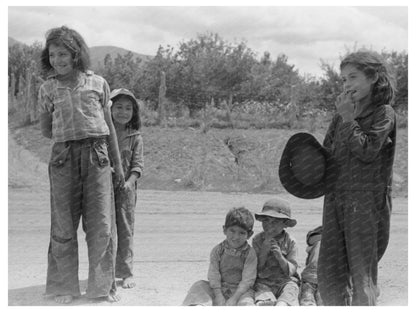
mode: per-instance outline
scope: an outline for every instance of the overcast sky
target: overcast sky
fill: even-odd
[[[144,54],[155,55],[159,45],[178,47],[178,43],[196,37],[197,33],[215,32],[229,42],[245,40],[250,48],[260,57],[268,50],[274,60],[281,53],[287,54],[290,64],[294,64],[300,73],[308,73],[318,76],[322,74],[319,66],[321,58],[337,66],[340,54],[344,53],[347,48],[366,46],[379,51],[383,49],[401,52],[408,49],[408,7],[378,6],[380,7],[314,6],[310,7],[302,6],[291,7],[285,6],[230,6],[226,7],[188,6],[163,6],[151,7],[147,6],[127,7],[90,6],[78,7],[43,7],[8,6],[8,36],[28,44],[38,41],[44,42],[44,34],[48,29],[64,24],[79,31],[83,36],[89,46],[111,45],[120,47]]]

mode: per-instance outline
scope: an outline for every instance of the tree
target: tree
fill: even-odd
[[[408,111],[408,54],[405,52],[398,53],[398,52],[393,51],[389,53],[383,52],[382,54],[390,65],[392,69],[394,76],[396,80],[396,94],[393,106],[397,109],[403,111]]]
[[[288,63],[288,57],[284,54],[279,54],[275,62],[270,60],[270,54],[265,51],[263,58],[252,67],[252,77],[250,91],[252,99],[262,102],[274,103],[277,105],[287,105],[290,101],[293,88],[301,82],[302,80],[294,66]]]
[[[35,61],[36,66],[34,67],[35,71],[35,75],[41,77],[41,76],[45,78],[42,74],[40,69],[38,65],[42,48],[41,44],[39,42],[35,42],[35,43],[29,46],[24,44],[16,44],[9,46],[8,51],[8,67],[9,87],[11,87],[11,77],[13,72],[15,79],[15,90],[16,94],[20,91],[19,88],[20,83],[20,79],[27,76],[27,69],[31,67],[32,61]]]
[[[176,98],[175,95],[177,91],[175,84],[175,76],[176,78],[175,69],[176,63],[173,54],[173,48],[169,46],[167,48],[159,47],[155,57],[144,64],[142,71],[139,73],[137,89],[141,98],[153,104],[153,108],[156,109],[159,95],[159,89],[161,81],[161,72],[165,72],[166,82],[166,96],[169,98]]]
[[[226,45],[225,41],[216,34],[199,34],[196,39],[192,39],[186,42],[182,42],[176,55],[178,65],[176,74],[177,84],[177,91],[176,98],[182,100],[189,110],[192,117],[196,112],[204,107],[211,99],[219,96],[219,86],[218,79],[223,75],[225,60]]]
[[[320,84],[320,89],[319,93],[320,101],[319,108],[331,111],[335,111],[335,102],[337,97],[342,91],[342,80],[340,74],[335,70],[333,66],[329,64],[322,60],[321,61],[321,68],[324,72],[324,78],[321,79]]]
[[[223,68],[216,80],[218,85],[216,88],[220,90],[220,95],[226,95],[228,108],[230,112],[236,104],[242,103],[250,98],[250,93],[246,86],[249,85],[252,78],[251,73],[252,68],[256,62],[254,52],[248,48],[245,42],[241,42],[233,46],[228,46],[225,55],[225,63]]]

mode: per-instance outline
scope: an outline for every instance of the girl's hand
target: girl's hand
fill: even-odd
[[[355,105],[352,99],[352,97],[351,92],[345,91],[338,96],[335,104],[336,106],[337,111],[341,116],[343,118],[344,122],[346,122],[354,120],[354,113]]]
[[[129,180],[125,182],[123,188],[124,190],[129,191],[133,191],[135,186],[134,183],[135,182],[132,182]]]

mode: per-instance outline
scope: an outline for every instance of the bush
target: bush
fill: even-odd
[[[216,120],[212,121],[210,125],[212,128],[223,129],[229,128],[233,128],[233,124],[232,123],[228,121],[227,121]]]

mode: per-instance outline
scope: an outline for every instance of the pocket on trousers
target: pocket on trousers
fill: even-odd
[[[95,142],[92,147],[94,155],[93,158],[94,159],[96,164],[100,167],[104,167],[109,166],[109,159],[107,145],[104,141],[102,142]]]
[[[355,214],[369,215],[373,214],[375,209],[373,192],[369,191],[367,192],[356,192],[352,194],[350,194],[350,207],[351,211]]]
[[[52,153],[50,162],[52,166],[59,168],[64,166],[68,159],[70,149],[70,145],[67,146],[65,143],[55,143],[55,144],[52,149]]]

